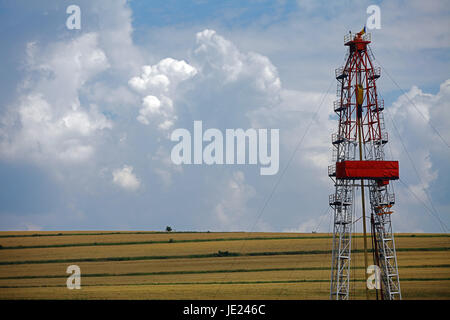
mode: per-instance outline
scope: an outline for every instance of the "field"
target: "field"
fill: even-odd
[[[331,234],[268,233],[162,232],[147,232],[67,231],[63,232],[0,232],[0,299],[328,299],[331,256]],[[403,299],[450,299],[450,234],[396,234],[396,244]],[[352,261],[352,299],[361,299],[365,297],[363,258],[361,251],[363,244],[361,235],[354,237]],[[81,290],[70,290],[66,288],[67,267],[74,264],[81,268]]]

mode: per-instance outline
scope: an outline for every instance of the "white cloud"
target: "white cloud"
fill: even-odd
[[[107,1],[88,1],[82,8],[88,7],[92,6],[92,13],[96,14],[98,18],[99,36],[99,44],[103,49],[107,57],[111,64],[112,69],[122,75],[130,75],[137,71],[142,64],[143,58],[140,49],[134,45],[132,36],[133,32],[132,21],[132,13],[127,0]]]
[[[133,168],[132,166],[124,165],[122,169],[115,169],[112,174],[113,176],[113,182],[117,185],[125,189],[130,191],[134,191],[140,188],[141,184],[139,180],[133,173]]]
[[[198,45],[194,52],[197,63],[201,66],[202,72],[206,74],[213,72],[218,73],[219,76],[224,78],[225,82],[233,82],[239,79],[249,79],[254,87],[261,92],[268,94],[277,94],[281,87],[281,82],[278,76],[276,69],[267,57],[253,52],[244,53],[240,52],[236,46],[228,40],[218,34],[213,30],[207,29],[197,33],[196,38]]]
[[[197,33],[196,37],[198,46],[194,52],[206,64],[214,69],[219,70],[223,72],[227,81],[234,81],[242,71],[243,67],[243,61],[242,63],[243,56],[233,44],[219,35],[213,30],[207,29]]]
[[[17,157],[28,160],[47,161],[79,162],[89,159],[94,152],[94,142],[91,138],[104,129],[112,129],[112,123],[92,105],[84,108],[80,103],[78,93],[79,89],[91,78],[110,67],[104,53],[97,45],[97,34],[89,33],[67,42],[56,43],[45,48],[41,48],[34,44],[28,44],[28,61],[27,70],[31,73],[36,72],[40,75],[37,79],[29,78],[24,82],[23,94],[18,100],[17,104],[10,107],[9,112],[2,120],[4,126],[0,133],[1,155],[10,158]]]
[[[68,107],[77,108],[79,104],[78,97],[78,90],[91,78],[99,73],[108,69],[110,65],[103,50],[98,45],[98,33],[86,33],[69,41],[53,43],[45,47],[35,44],[29,47],[28,54],[27,68],[30,76],[37,71],[40,77],[35,80],[30,77],[25,83],[26,88],[42,94],[49,100],[59,107]]]
[[[141,75],[132,78],[127,82],[131,88],[142,94],[151,94],[144,96],[137,120],[143,124],[148,125],[153,117],[158,123],[158,129],[166,130],[172,127],[177,118],[173,106],[173,96],[177,86],[181,82],[189,79],[193,77],[197,74],[197,70],[193,67],[182,60],[177,60],[170,58],[166,58],[161,60],[158,64],[152,66],[148,65],[143,66]]]
[[[171,120],[167,120],[167,119],[163,121],[163,122],[158,125],[158,129],[159,128],[163,130],[167,130],[173,126],[174,124],[174,120],[177,118],[175,118]]]
[[[139,116],[137,118],[141,123],[145,124],[149,124],[147,117],[149,117],[153,114],[160,114],[161,102],[157,97],[149,95],[144,98],[142,103],[143,107],[141,108],[139,112]]]
[[[169,89],[173,89],[179,82],[184,81],[196,75],[197,71],[196,69],[182,60],[181,61],[170,58],[165,58],[157,64],[152,66],[148,65],[143,66],[141,75],[130,79],[129,84],[134,90],[141,92],[150,92],[167,93]]]
[[[413,159],[426,189],[437,176],[437,172],[435,172],[430,158],[432,155],[443,154],[448,151],[443,148],[445,145],[433,128],[437,129],[441,136],[446,142],[450,141],[450,130],[448,126],[450,122],[449,102],[450,96],[450,80],[446,80],[440,87],[440,91],[435,95],[425,93],[415,86],[408,92],[397,99],[389,110],[391,117],[386,119],[389,125],[391,141],[395,156],[400,157],[405,165],[411,166],[410,161],[404,151],[403,145],[407,148],[408,152],[413,155]],[[396,127],[392,127],[391,118],[394,122]]]
[[[448,124],[450,120],[450,80],[446,80],[441,84],[439,92],[435,94],[425,93],[415,85],[405,94],[400,96],[385,112],[389,113],[386,118],[386,123],[389,133],[390,141],[385,151],[390,158],[392,151],[392,157],[400,162],[400,179],[409,186],[409,190],[402,184],[396,184],[397,197],[398,201],[395,210],[399,213],[393,217],[403,226],[408,226],[412,229],[418,227],[417,223],[422,220],[432,225],[439,226],[437,215],[445,221],[446,217],[442,214],[448,211],[448,207],[436,205],[436,190],[441,190],[447,188],[445,178],[449,173],[449,167],[442,164],[447,163],[449,149],[442,140],[443,138],[448,144],[450,140],[450,130]],[[434,129],[438,131],[442,138],[437,135]],[[392,125],[391,119],[393,119],[395,126]],[[434,213],[426,212],[431,209]],[[425,204],[429,209],[424,208]]]
[[[0,133],[2,138],[1,144],[2,148],[0,155],[9,158],[17,157],[30,160],[45,161],[80,162],[90,158],[94,152],[94,147],[88,138],[93,134],[100,130],[112,128],[112,123],[101,114],[97,112],[95,106],[91,106],[90,110],[86,111],[78,110],[69,110],[60,116],[56,115],[57,113],[49,103],[39,94],[32,94],[23,98],[17,110],[17,117],[21,127],[17,132],[12,133],[5,130]],[[12,128],[13,123],[7,123],[7,129]]]

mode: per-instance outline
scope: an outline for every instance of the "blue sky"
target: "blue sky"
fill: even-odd
[[[350,30],[358,32],[367,20],[366,7],[376,3],[381,9],[381,29],[372,30],[372,50],[384,69],[377,86],[386,106],[386,124],[391,138],[386,151],[389,158],[400,160],[401,182],[394,182],[397,199],[393,218],[395,230],[403,232],[443,232],[450,223],[449,176],[450,102],[450,7],[447,1],[227,1],[0,1],[0,37],[3,43],[0,58],[0,220],[0,230],[162,230],[169,224],[174,230],[321,231],[330,231],[331,210],[327,211],[328,194],[333,193],[333,184],[325,172],[331,158],[330,136],[338,127],[332,109],[336,88],[333,71],[344,61],[343,36]],[[194,120],[202,120],[205,128],[280,128],[280,171],[275,176],[261,176],[257,165],[175,166],[170,159],[170,151],[174,144],[168,137],[175,128],[192,129]],[[144,79],[143,66],[150,66],[168,78],[169,84],[152,84],[156,77],[140,88],[132,79]],[[81,8],[81,30],[68,30],[66,8],[73,3]],[[150,94],[163,102],[156,113],[144,100]],[[293,150],[308,128],[308,133],[290,162]],[[272,196],[271,192],[289,162],[286,170]],[[323,100],[319,114],[313,116]]]

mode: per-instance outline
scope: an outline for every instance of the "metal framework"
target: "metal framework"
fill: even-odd
[[[363,29],[360,33],[354,34],[350,33],[344,37],[344,42],[348,49],[345,65],[337,69],[335,74],[338,82],[337,89],[337,99],[334,103],[334,110],[339,117],[339,124],[338,131],[332,135],[333,153],[332,160],[334,164],[328,167],[328,174],[335,183],[335,193],[329,196],[329,204],[334,210],[334,221],[330,297],[331,299],[344,300],[349,298],[352,243],[352,235],[354,227],[354,210],[355,190],[356,186],[361,186],[363,212],[364,232],[365,226],[364,190],[368,188],[370,204],[371,239],[374,264],[380,268],[381,274],[381,282],[380,297],[386,300],[401,299],[401,294],[396,255],[394,236],[391,223],[392,206],[396,200],[388,179],[346,179],[336,176],[336,167],[335,163],[356,160],[363,161],[370,160],[385,161],[384,145],[388,142],[388,137],[385,127],[383,115],[384,103],[377,95],[376,81],[380,76],[380,68],[373,65],[373,55],[368,45],[371,41],[371,36]],[[367,257],[365,262],[367,270]]]

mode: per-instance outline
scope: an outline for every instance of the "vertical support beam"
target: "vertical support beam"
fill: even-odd
[[[364,266],[365,266],[364,270],[365,280],[367,281],[368,256],[367,253],[367,232],[366,223],[365,202],[365,198],[364,181],[365,180],[361,179],[361,198],[362,208],[363,230],[364,252]],[[363,160],[362,149],[362,122],[361,124],[362,116],[362,103],[363,103],[362,99],[363,95],[362,90],[362,86],[358,83],[357,92],[357,122],[359,153],[360,160]],[[365,291],[367,301],[369,298],[369,293],[367,285]]]

